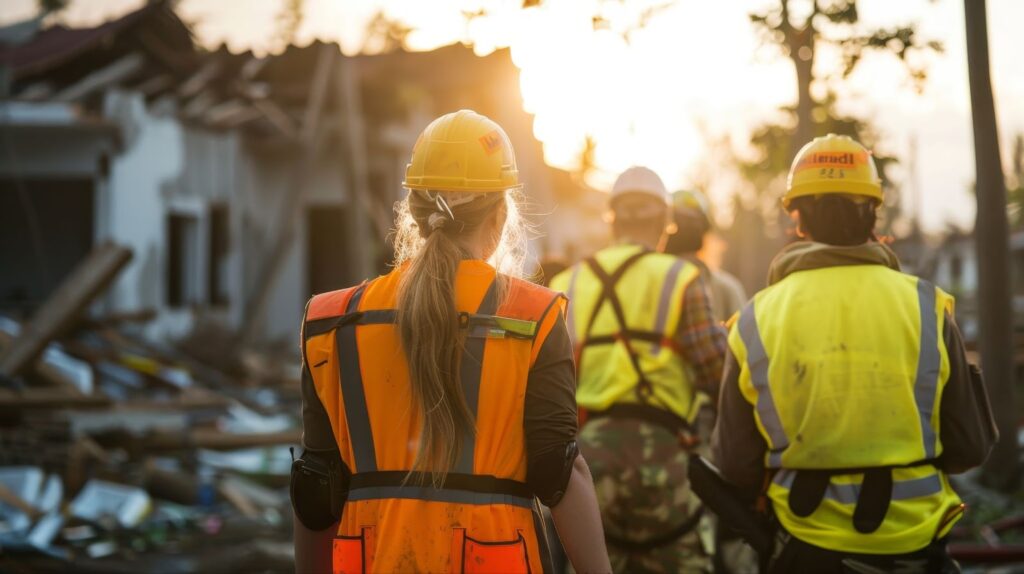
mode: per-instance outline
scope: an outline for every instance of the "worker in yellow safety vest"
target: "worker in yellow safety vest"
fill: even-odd
[[[959,569],[946,553],[944,539],[964,510],[947,477],[983,463],[997,436],[978,368],[969,365],[953,315],[953,297],[925,280],[901,272],[895,253],[874,238],[873,230],[883,195],[872,153],[849,137],[829,134],[804,145],[793,161],[782,206],[794,216],[801,241],[788,245],[771,264],[768,287],[755,295],[733,322],[713,444],[714,458],[725,478],[755,498],[766,486],[778,533],[768,572],[955,572]]]
[[[707,571],[710,563],[706,546],[710,527],[700,504],[687,485],[688,451],[694,451],[710,433],[711,418],[725,350],[725,332],[713,318],[706,288],[696,265],[661,252],[671,220],[668,192],[658,175],[644,167],[632,167],[621,174],[612,188],[609,217],[616,243],[557,275],[550,286],[567,294],[570,301],[567,321],[578,359],[578,386],[576,397],[586,420],[580,434],[580,446],[593,471],[613,568],[616,572],[656,572]]]
[[[381,572],[511,573],[550,572],[551,566],[538,500],[549,507],[566,552],[578,572],[610,572],[592,479],[576,444],[577,424],[572,351],[564,319],[564,296],[516,277],[526,245],[517,211],[518,173],[510,139],[496,123],[467,109],[440,117],[425,128],[415,145],[403,184],[409,195],[398,206],[395,270],[358,286],[313,296],[306,308],[302,333],[303,455],[293,463],[291,493],[294,511],[297,571],[346,573]]]

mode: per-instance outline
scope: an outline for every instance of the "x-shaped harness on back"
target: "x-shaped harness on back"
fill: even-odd
[[[680,446],[689,453],[698,444],[699,439],[687,421],[669,410],[663,402],[661,408],[652,404],[652,399],[661,402],[653,392],[653,386],[641,367],[639,355],[631,343],[635,339],[668,346],[678,353],[677,347],[660,332],[629,329],[620,299],[615,290],[617,284],[629,269],[645,256],[653,252],[644,248],[626,259],[610,275],[593,256],[583,261],[601,282],[602,290],[594,306],[585,331],[583,340],[577,349],[577,372],[582,372],[581,362],[584,348],[592,345],[622,343],[638,379],[636,391],[639,404],[616,404],[603,411],[588,413],[588,420],[605,416],[615,418],[632,418],[661,426],[678,437]],[[667,532],[642,542],[625,539],[606,533],[608,542],[629,552],[642,553],[674,542],[697,527],[703,514],[704,506],[700,505],[683,523]],[[611,335],[590,338],[593,327],[605,301],[609,303],[619,327],[619,331]]]

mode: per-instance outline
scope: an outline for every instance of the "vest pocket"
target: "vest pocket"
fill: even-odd
[[[333,574],[364,574],[372,571],[373,555],[373,527],[364,527],[359,536],[336,536],[333,542],[333,555],[332,560]]]
[[[453,538],[453,560],[456,561],[454,570],[463,574],[525,574],[530,572],[526,541],[521,532],[517,532],[517,538],[510,541],[484,541],[475,539],[465,534],[465,529],[456,529]]]

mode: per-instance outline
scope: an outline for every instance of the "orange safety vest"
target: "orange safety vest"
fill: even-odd
[[[562,295],[517,279],[508,279],[505,301],[498,301],[495,269],[480,260],[462,261],[455,280],[455,301],[466,336],[460,371],[464,396],[476,422],[475,433],[466,434],[460,458],[439,489],[415,479],[406,481],[417,451],[421,413],[413,404],[407,367],[395,321],[398,286],[404,267],[362,285],[315,296],[308,305],[304,322],[305,359],[319,398],[328,415],[343,460],[352,473],[348,496],[333,544],[333,572],[543,572],[549,570],[549,559],[537,501],[526,482],[527,463],[523,419],[528,372],[566,303]]]

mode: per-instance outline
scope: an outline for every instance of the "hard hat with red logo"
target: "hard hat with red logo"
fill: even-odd
[[[829,194],[843,194],[867,197],[881,202],[883,197],[879,175],[870,151],[848,136],[829,134],[823,137],[816,138],[807,144],[797,153],[790,170],[787,183],[787,190],[782,200],[784,208],[789,209],[794,198]]]
[[[488,118],[473,111],[466,109],[440,116],[425,128],[415,144],[410,162],[407,166],[403,186],[410,190],[482,193],[503,191],[521,188],[513,147],[505,131],[496,123]]]

